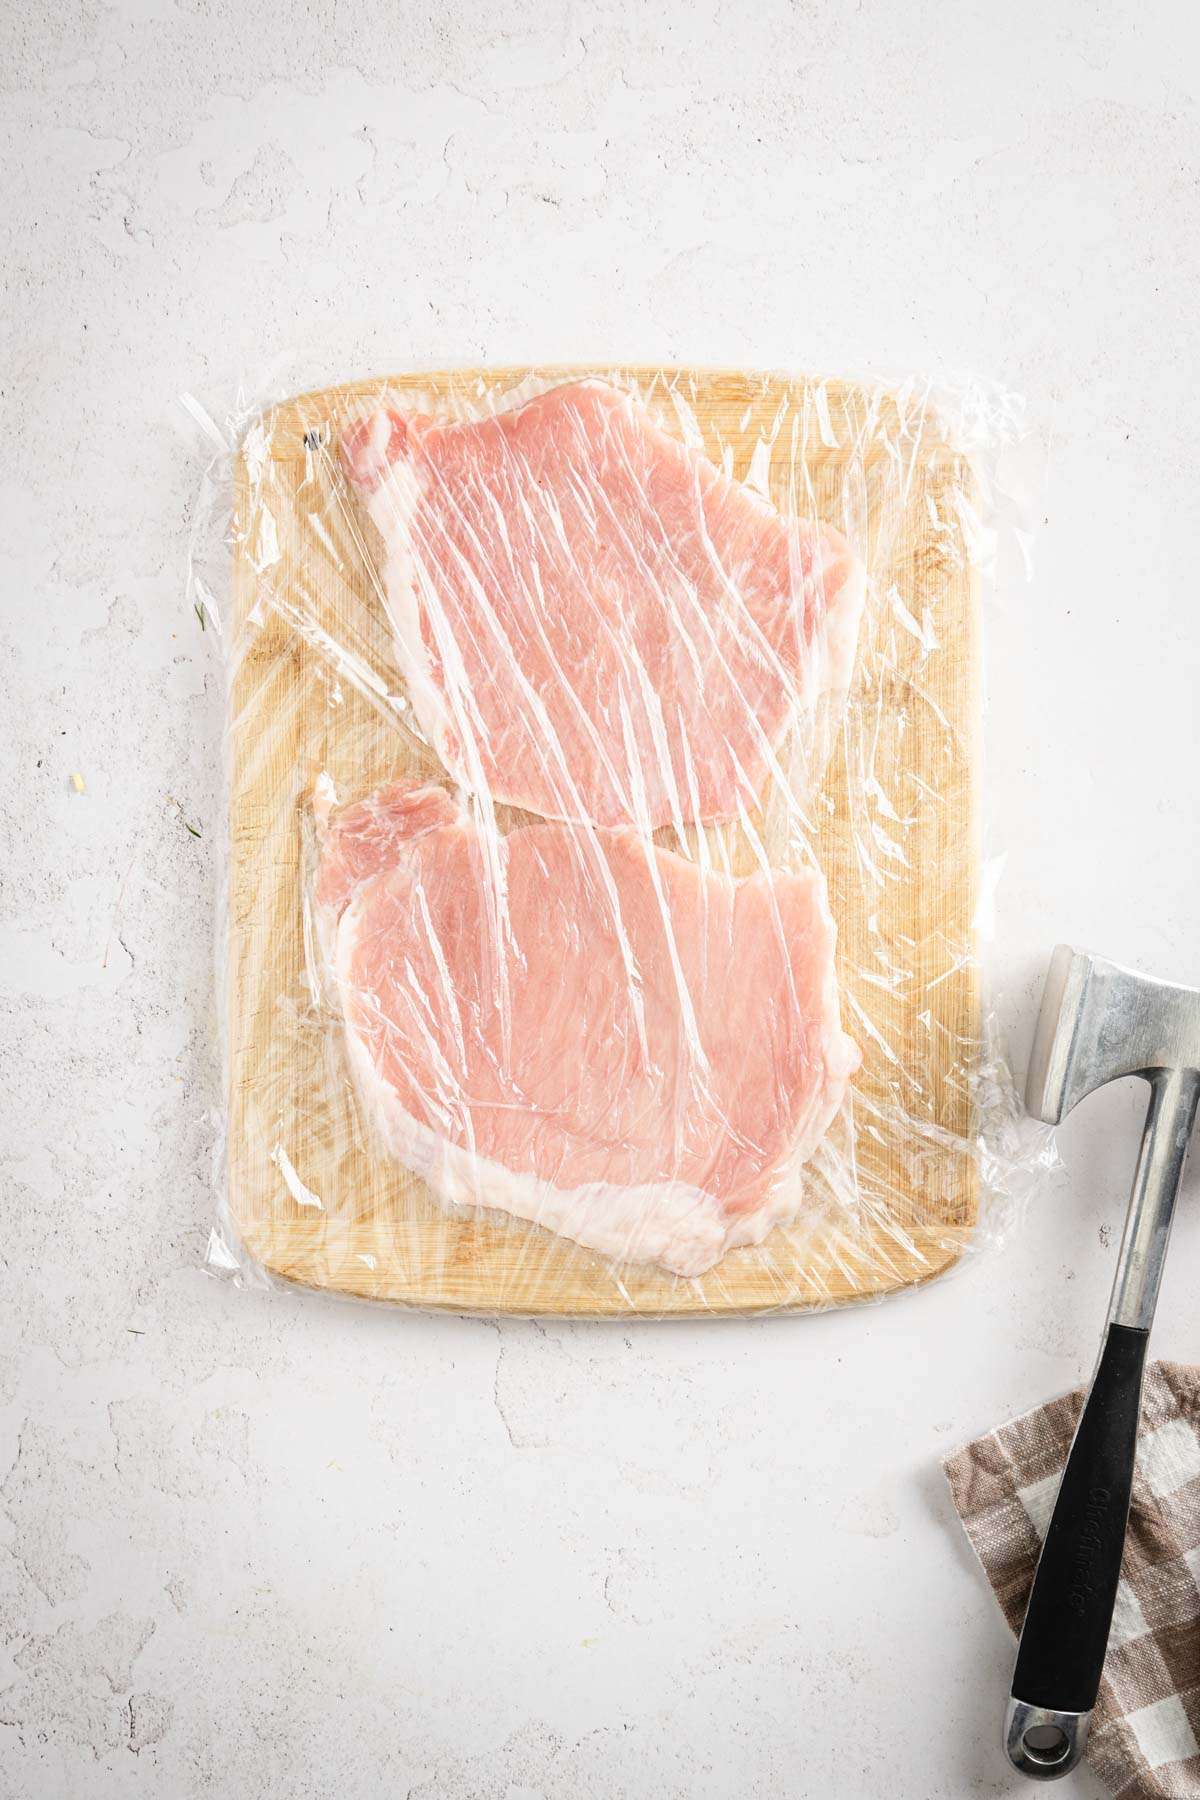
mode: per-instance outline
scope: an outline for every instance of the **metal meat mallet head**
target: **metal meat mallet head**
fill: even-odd
[[[1072,1770],[1082,1757],[1105,1656],[1127,1525],[1145,1356],[1174,1209],[1200,1094],[1200,990],[1160,981],[1060,945],[1048,972],[1027,1081],[1027,1106],[1040,1120],[1056,1124],[1083,1097],[1113,1079],[1139,1074],[1150,1084],[1150,1099],[1101,1354],[1066,1465],[1034,1580],[1018,1651],[1005,1725],[1005,1749],[1014,1767],[1035,1779],[1054,1779]]]

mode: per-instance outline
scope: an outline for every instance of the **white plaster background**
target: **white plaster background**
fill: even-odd
[[[0,1792],[17,1800],[236,1800],[804,1796],[922,1800],[1019,1793],[995,1747],[1012,1646],[949,1516],[937,1459],[964,1437],[1079,1380],[1092,1364],[1138,1124],[1133,1088],[1098,1096],[1061,1137],[1069,1175],[1001,1254],[918,1296],[854,1314],[701,1328],[501,1325],[409,1316],[225,1289],[199,1272],[210,1204],[206,1158],[215,1085],[210,949],[221,676],[182,594],[202,442],[175,401],[188,388],[218,406],[283,351],[320,356],[325,373],[415,362],[606,356],[860,368],[979,369],[1026,393],[1048,436],[1034,583],[1008,592],[990,620],[992,817],[1007,858],[993,962],[1016,1060],[1022,1064],[1045,955],[1063,935],[1178,978],[1200,981],[1200,864],[1196,843],[1197,296],[1200,292],[1200,32],[1186,0],[1046,0],[550,4],[236,0],[11,1],[0,9],[4,724],[0,968],[3,1008],[0,1374]],[[1194,1186],[1178,1227],[1156,1348],[1186,1359],[1199,1353],[1200,1222]]]

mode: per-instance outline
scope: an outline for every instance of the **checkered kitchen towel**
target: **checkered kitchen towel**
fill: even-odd
[[[1129,1529],[1102,1683],[1086,1758],[1114,1795],[1129,1800],[1200,1800],[1200,1369],[1157,1361],[1147,1370]],[[1010,1422],[958,1452],[944,1464],[955,1507],[1014,1634],[1023,1620],[1037,1558],[1084,1397],[1082,1389]]]

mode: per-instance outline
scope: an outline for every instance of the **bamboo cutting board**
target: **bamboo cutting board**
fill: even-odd
[[[437,761],[410,733],[374,575],[377,553],[336,462],[339,434],[384,388],[427,405],[514,387],[530,370],[407,375],[307,394],[274,410],[245,438],[237,468],[229,733],[230,815],[227,1210],[246,1253],[271,1274],[316,1288],[429,1307],[523,1313],[680,1316],[809,1307],[869,1297],[934,1276],[961,1253],[977,1215],[972,1086],[980,1038],[980,1000],[972,925],[976,903],[979,662],[976,577],[967,539],[974,495],[969,466],[919,399],[838,383],[717,371],[609,370],[635,383],[670,429],[672,393],[683,393],[710,457],[767,488],[778,504],[850,529],[872,577],[853,698],[814,816],[837,929],[844,1022],[865,1053],[836,1155],[854,1174],[854,1205],[831,1199],[833,1176],[814,1165],[805,1217],[690,1282],[642,1268],[621,1269],[546,1232],[496,1216],[453,1217],[363,1137],[333,1022],[314,1005],[305,978],[306,821],[317,776],[330,774],[343,800],[399,774],[439,777]],[[737,870],[740,849],[731,836],[723,847]],[[563,380],[596,370],[553,370]]]

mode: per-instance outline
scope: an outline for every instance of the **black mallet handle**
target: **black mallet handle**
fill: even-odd
[[[1014,1767],[1035,1780],[1051,1780],[1067,1773],[1081,1760],[1101,1679],[1119,1577],[1131,1495],[1144,1364],[1174,1210],[1200,1094],[1200,1076],[1195,1069],[1147,1066],[1139,1071],[1149,1082],[1151,1094],[1101,1356],[1075,1435],[1036,1572],[1020,1642],[1005,1723],[1005,1750]]]
[[[1024,1772],[1046,1780],[1064,1773],[1078,1761],[1086,1734],[1080,1723],[1092,1710],[1097,1698],[1119,1578],[1130,1501],[1148,1331],[1113,1324],[1109,1327],[1098,1367],[1074,1438],[1037,1568],[1023,1628],[1012,1685],[1013,1702],[1039,1717],[1023,1728],[1017,1748]]]

